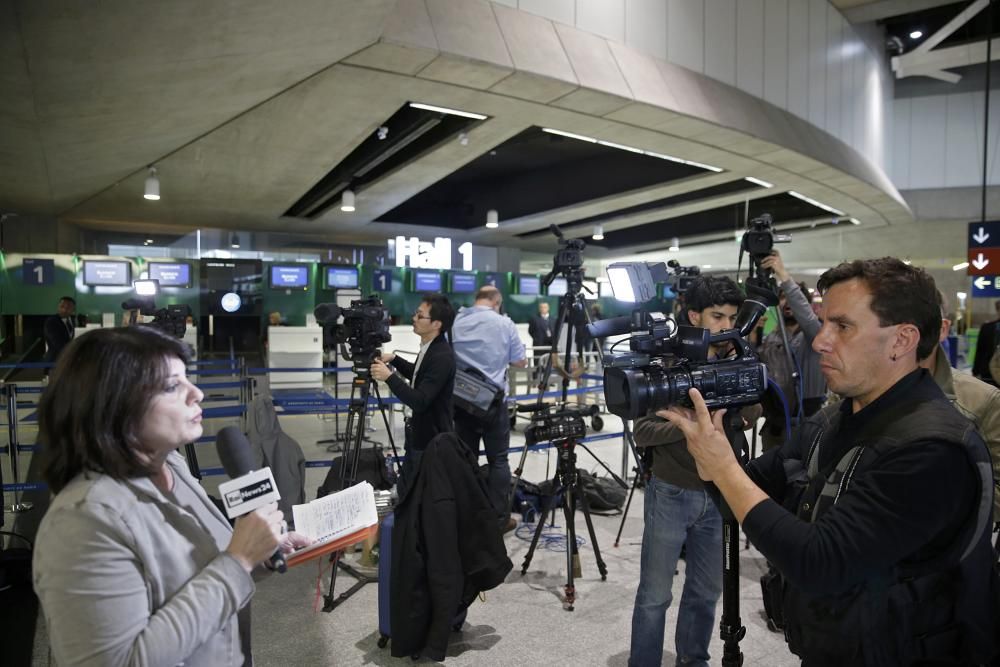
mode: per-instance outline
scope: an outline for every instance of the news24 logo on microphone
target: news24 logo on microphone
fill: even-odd
[[[279,500],[280,496],[278,491],[270,468],[264,468],[246,474],[219,485],[219,492],[222,497],[227,514],[230,519],[234,519]]]

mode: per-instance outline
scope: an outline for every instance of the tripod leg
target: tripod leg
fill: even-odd
[[[538,522],[533,537],[532,541],[523,561],[521,571],[522,576],[526,573],[531,561],[542,532],[544,528],[545,521],[550,511],[554,512],[553,505],[555,496],[554,495],[546,499],[538,518]]]
[[[513,472],[512,479],[512,484],[510,494],[508,498],[507,506],[505,516],[510,517],[512,512],[512,508],[515,492],[522,476],[528,450],[528,446],[526,443],[523,447],[519,461],[516,468]]]
[[[575,511],[575,498],[573,486],[566,486],[564,491],[563,504],[566,526],[567,582],[564,588],[566,607],[567,611],[573,611],[575,606],[575,589],[574,578],[582,577],[582,572],[576,540],[574,517]]]
[[[580,501],[588,531],[590,537],[598,568],[602,581],[605,581],[607,577],[607,567],[601,556],[599,547],[589,508],[589,502],[581,489],[580,494]]]
[[[636,474],[628,495],[614,544],[615,549],[619,546],[620,540],[634,494],[639,484],[641,477],[641,471],[636,467],[635,472]]]

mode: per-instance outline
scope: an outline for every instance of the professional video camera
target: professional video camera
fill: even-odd
[[[761,260],[772,254],[774,243],[789,243],[792,239],[791,234],[776,234],[773,229],[773,220],[770,214],[765,213],[747,222],[747,229],[742,238],[740,253],[741,260],[744,252],[748,253],[755,264],[759,264]]]
[[[597,413],[599,408],[595,405],[583,406],[569,406],[564,404],[561,408],[553,410],[556,406],[546,404],[539,407],[535,405],[517,407],[519,411],[533,411],[531,422],[524,432],[525,442],[529,446],[542,442],[561,440],[571,438],[583,438],[586,434],[585,417],[591,417]]]
[[[366,361],[370,364],[381,345],[391,340],[389,314],[378,295],[372,295],[361,299],[352,300],[349,308],[343,308],[333,303],[323,303],[316,306],[314,312],[317,322],[324,328],[323,341],[325,347],[334,347],[340,345],[345,360]],[[349,354],[343,349],[345,344],[351,349]]]
[[[181,338],[185,335],[187,317],[191,315],[191,307],[185,304],[170,304],[163,308],[157,308],[155,304],[155,297],[159,290],[159,280],[138,280],[133,282],[135,296],[121,303],[122,309],[128,311],[138,311],[143,317],[154,317],[150,322],[143,323],[143,325],[154,327],[170,335]]]
[[[767,373],[752,347],[742,338],[749,333],[769,305],[755,298],[748,298],[739,310],[735,329],[713,334],[700,327],[678,326],[673,319],[661,313],[636,310],[629,316],[598,321],[587,328],[591,336],[598,338],[629,333],[630,352],[605,358],[604,392],[609,411],[625,419],[635,419],[653,410],[675,404],[689,407],[688,389],[697,388],[710,409],[735,407],[758,403],[767,388]],[[617,299],[621,291],[631,301],[647,302],[655,293],[654,272],[663,275],[667,269],[662,263],[650,266],[644,263],[614,263],[607,270]],[[713,361],[708,359],[710,346],[732,345],[735,355]]]
[[[696,277],[701,274],[701,269],[697,266],[683,266],[676,260],[669,260],[666,265],[670,270],[670,274],[667,279],[666,283],[675,294],[680,295],[686,292]]]

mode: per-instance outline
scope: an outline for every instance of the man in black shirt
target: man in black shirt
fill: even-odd
[[[67,296],[62,296],[58,303],[57,314],[46,318],[43,331],[46,344],[46,350],[44,358],[46,362],[55,363],[62,350],[67,346],[74,336],[75,327],[74,316],[76,304],[74,298]]]
[[[989,512],[992,495],[988,451],[973,426],[952,408],[928,372],[917,365],[935,346],[942,321],[932,278],[894,258],[844,263],[822,275],[818,284],[824,295],[824,323],[813,344],[829,387],[846,400],[811,417],[793,442],[760,456],[743,471],[722,431],[721,411],[710,416],[698,391],[690,391],[695,411],[672,407],[659,413],[683,430],[701,478],[715,483],[754,544],[783,575],[782,603],[789,646],[808,665],[904,665],[933,661],[937,664],[973,664],[986,661],[996,648],[996,582],[990,565]]]

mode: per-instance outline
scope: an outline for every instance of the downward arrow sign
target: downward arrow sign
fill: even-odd
[[[976,287],[981,290],[985,288],[990,284],[990,280],[984,277],[980,276],[973,281],[975,286]]]
[[[989,259],[984,258],[983,254],[980,252],[977,256],[971,263],[977,270],[981,270],[985,268],[989,263]]]
[[[990,236],[990,234],[986,233],[983,227],[979,227],[977,233],[972,237],[977,243],[981,244],[985,242]]]

